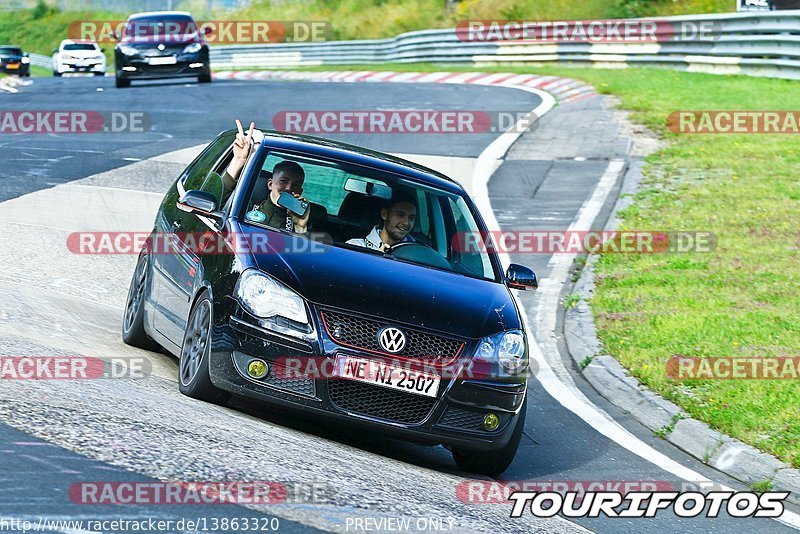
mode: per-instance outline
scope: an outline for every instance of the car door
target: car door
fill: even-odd
[[[178,209],[177,203],[182,194],[189,190],[202,190],[211,192],[221,200],[220,178],[212,173],[219,171],[229,153],[234,133],[220,136],[191,163],[165,200],[155,226],[162,241],[162,248],[168,249],[154,256],[154,265],[161,282],[156,302],[158,312],[154,320],[154,327],[177,345],[181,344],[189,311],[196,277],[201,266],[196,244],[203,233],[211,230],[209,224],[196,215]]]

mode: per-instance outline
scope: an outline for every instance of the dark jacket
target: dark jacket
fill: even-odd
[[[290,231],[294,231],[294,222],[289,212],[284,208],[273,203],[268,194],[267,198],[258,205],[253,205],[251,209],[246,216],[247,219],[260,222],[274,228]],[[224,197],[226,200],[235,188],[237,183],[229,173],[225,172],[223,176],[224,192]],[[261,221],[259,216],[255,215],[251,215],[254,210],[264,215],[265,219]]]

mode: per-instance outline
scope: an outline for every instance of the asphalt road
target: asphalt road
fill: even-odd
[[[468,93],[460,94],[451,86],[431,84],[427,86],[374,84],[342,85],[332,93],[322,84],[233,81],[220,81],[207,85],[170,81],[134,84],[130,91],[115,89],[111,78],[72,77],[60,80],[43,78],[14,95],[0,93],[2,111],[24,110],[122,112],[146,113],[152,127],[149,131],[138,133],[52,134],[8,134],[0,136],[0,178],[3,184],[0,201],[33,191],[113,169],[167,152],[207,142],[219,132],[234,127],[233,118],[256,122],[263,129],[271,128],[275,113],[296,110],[470,110],[491,113],[529,111],[539,99],[535,96],[508,89],[470,86]],[[475,157],[497,134],[489,131],[482,133],[444,135],[438,134],[331,134],[331,138],[386,152]]]
[[[323,502],[298,502],[257,510],[214,506],[191,510],[195,516],[275,514],[287,529],[345,530],[347,518],[399,516],[454,519],[458,531],[572,531],[581,526],[597,532],[781,532],[789,528],[773,520],[678,518],[666,511],[654,519],[582,519],[562,521],[508,518],[508,504],[465,504],[456,498],[455,487],[470,475],[458,471],[442,447],[422,447],[272,411],[256,403],[239,400],[223,408],[193,401],[177,394],[174,359],[150,353],[155,375],[145,380],[9,383],[0,393],[0,443],[3,459],[0,517],[78,518],[123,516],[182,518],[186,510],[166,507],[125,507],[124,511],[74,505],[66,496],[67,488],[77,480],[276,480],[298,484],[323,483],[331,490]],[[137,134],[3,135],[0,139],[0,203],[23,211],[27,194],[42,195],[38,213],[27,214],[26,222],[10,226],[22,240],[39,239],[55,250],[63,240],[64,225],[47,212],[47,203],[59,203],[43,190],[92,176],[75,187],[123,189],[157,203],[157,195],[182,167],[175,162],[160,164],[165,176],[152,176],[136,167],[137,161],[204,143],[239,117],[267,129],[275,112],[289,110],[436,109],[524,113],[540,104],[537,95],[495,87],[394,84],[340,84],[251,82],[153,83],[116,91],[112,80],[88,78],[40,79],[17,95],[0,95],[1,109],[140,111],[151,114],[153,130]],[[119,342],[117,328],[132,263],[130,258],[110,259],[91,265],[79,259],[55,260],[45,250],[0,260],[0,354],[136,354]],[[624,138],[598,98],[557,108],[514,145],[489,184],[490,197],[501,228],[566,230],[614,158],[626,159]],[[525,436],[516,460],[501,480],[655,483],[680,488],[677,476],[627,450],[560,404],[532,378]],[[476,159],[497,134],[336,135],[331,137],[386,152]],[[598,396],[577,374],[573,377],[584,394],[652,448],[718,482],[746,490],[659,439]],[[513,260],[534,267],[542,279],[549,277],[549,255],[512,255]],[[530,317],[539,303],[535,294],[521,297]],[[87,204],[87,219],[110,206],[99,201]],[[62,283],[54,288],[51,271],[68,271]],[[599,228],[611,205],[605,205],[593,228]],[[3,246],[23,246],[8,235]]]

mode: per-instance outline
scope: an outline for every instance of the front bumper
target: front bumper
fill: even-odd
[[[0,65],[0,72],[11,74],[23,75],[29,73],[29,64],[17,63],[13,63],[9,64],[5,63]]]
[[[381,360],[381,356],[365,353],[335,344],[324,333],[319,335],[319,342],[306,344],[282,338],[273,331],[262,328],[255,319],[239,312],[225,324],[215,326],[210,361],[210,374],[213,385],[229,392],[338,421],[346,424],[370,428],[394,437],[426,444],[439,444],[468,450],[487,451],[500,449],[510,441],[526,392],[525,378],[510,381],[466,379],[457,374],[452,378],[442,378],[436,399],[345,379],[315,378],[287,378],[281,373],[271,373],[259,380],[249,377],[245,371],[248,362],[254,358],[262,359],[272,367],[276,359],[288,356],[299,358],[332,359],[341,353]],[[501,422],[495,431],[487,431],[482,425],[485,415],[491,412],[498,416]]]
[[[116,60],[116,77],[120,79],[132,80],[139,79],[156,79],[190,77],[206,76],[210,75],[210,65],[206,57],[200,53],[196,54],[175,54],[175,63],[169,64],[151,64],[151,62],[162,58],[152,57],[127,56]]]
[[[105,73],[105,64],[101,63],[62,63],[57,66],[58,72],[62,74],[67,73],[98,72]]]

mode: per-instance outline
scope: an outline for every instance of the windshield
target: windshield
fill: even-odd
[[[125,27],[124,35],[130,37],[150,37],[161,38],[165,37],[180,38],[188,37],[197,31],[197,27],[192,18],[184,15],[173,15],[169,16],[149,17],[136,18],[128,21]]]
[[[90,43],[73,43],[71,44],[67,44],[64,46],[64,50],[69,51],[93,51],[97,49],[95,45]]]
[[[244,217],[248,222],[284,231],[292,229],[303,220],[285,208],[292,208],[280,196],[283,191],[301,194],[311,205],[306,216],[308,235],[335,246],[367,253],[384,255],[389,260],[410,262],[473,277],[496,280],[496,274],[485,246],[463,247],[464,236],[468,234],[482,243],[482,234],[466,199],[456,193],[417,183],[392,174],[362,167],[272,151],[265,158],[258,178],[252,188]]]
[[[21,48],[15,47],[11,47],[3,46],[5,47],[0,47],[0,54],[7,55],[22,55],[22,51]]]

